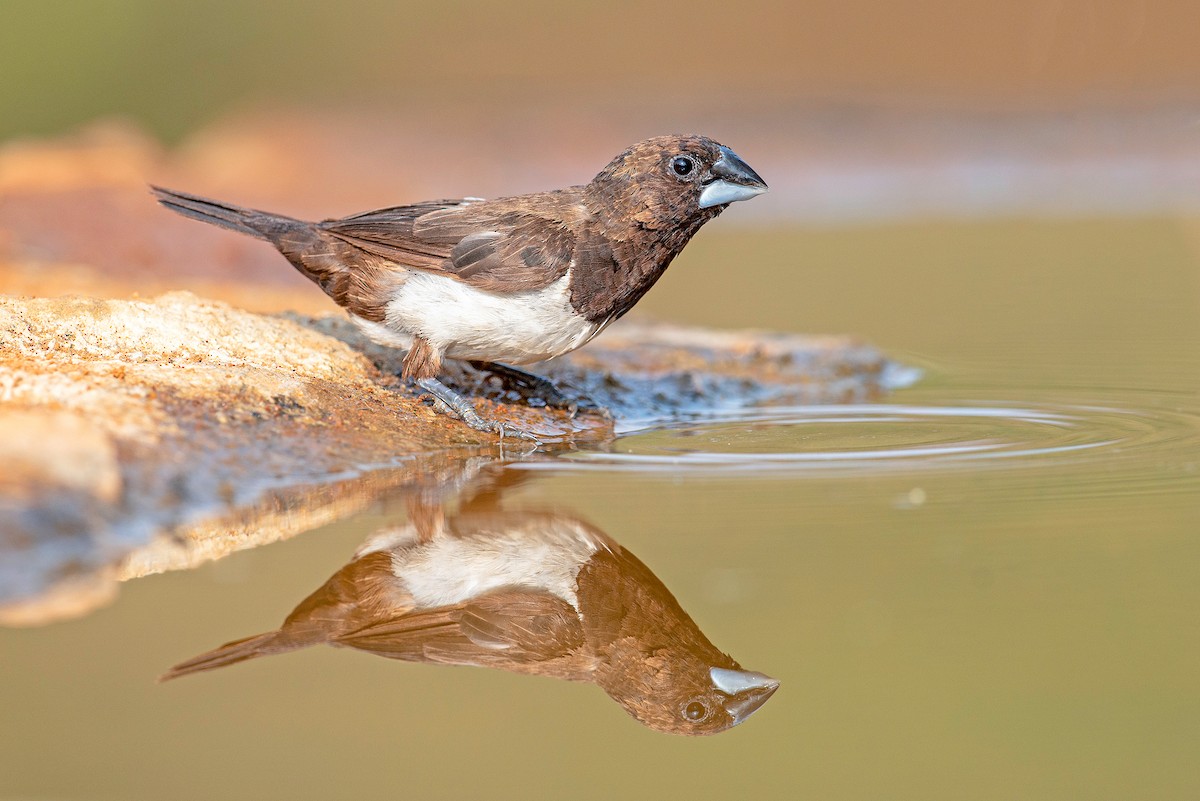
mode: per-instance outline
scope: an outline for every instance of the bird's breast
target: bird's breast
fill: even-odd
[[[413,336],[423,337],[450,358],[473,359],[523,364],[552,358],[580,347],[592,338],[602,326],[577,313],[570,303],[570,272],[544,288],[510,293],[499,293],[478,289],[458,279],[429,273],[414,273],[404,281],[388,304],[383,329],[374,338],[387,344],[395,344]]]

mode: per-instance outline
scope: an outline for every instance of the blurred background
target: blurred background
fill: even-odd
[[[757,216],[835,220],[897,215],[987,213],[1024,209],[1087,211],[1197,205],[1200,57],[1194,44],[1200,9],[1185,0],[1152,3],[1109,0],[1031,0],[968,6],[953,2],[797,2],[693,3],[391,2],[192,3],[116,0],[109,2],[6,3],[0,48],[0,138],[59,135],[104,118],[126,120],[173,146],[220,121],[244,133],[251,119],[289,114],[288,125],[271,125],[271,168],[292,174],[288,190],[309,188],[335,207],[348,177],[385,183],[392,203],[403,190],[495,194],[585,180],[626,143],[650,134],[697,129],[725,139],[775,180],[776,192],[751,210]],[[343,180],[304,165],[321,133],[323,147],[340,152]]]
[[[57,133],[101,115],[127,115],[174,141],[237,106],[355,102],[435,126],[447,110],[462,106],[498,114],[515,106],[583,112],[648,107],[659,114],[734,113],[747,109],[784,111],[823,104],[921,111],[1068,113],[1143,110],[1195,101],[1200,62],[1193,39],[1200,12],[1188,2],[1117,2],[1113,0],[1021,0],[988,6],[949,2],[745,2],[633,3],[449,2],[430,4],[357,0],[336,6],[313,2],[247,4],[217,0],[195,3],[114,0],[110,2],[6,3],[1,64],[4,76],[0,135]]]
[[[231,798],[413,795],[425,798],[653,797],[1175,799],[1198,798],[1200,517],[1200,3],[1102,0],[736,2],[177,2],[0,2],[0,292],[124,296],[185,288],[258,310],[330,311],[326,299],[264,246],[160,212],[144,191],[147,180],[296,215],[329,216],[434,197],[513,194],[586,181],[631,141],[668,131],[704,132],[732,147],[771,184],[770,194],[731,209],[696,238],[637,312],[697,325],[856,334],[926,371],[923,382],[891,399],[926,411],[884,431],[849,420],[814,441],[810,426],[782,427],[747,444],[743,425],[625,438],[616,449],[629,456],[692,449],[788,452],[998,441],[1009,457],[948,468],[928,464],[916,450],[895,472],[695,474],[684,469],[547,471],[510,502],[566,510],[605,530],[652,566],[717,645],[784,686],[748,724],[708,742],[678,741],[639,730],[593,690],[508,676],[398,665],[323,649],[159,688],[152,679],[173,661],[270,626],[342,563],[383,512],[192,571],[133,581],[114,605],[84,620],[1,634],[0,798]],[[976,427],[938,409],[1000,409]]]

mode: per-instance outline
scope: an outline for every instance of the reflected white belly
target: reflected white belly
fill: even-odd
[[[391,552],[393,571],[418,608],[432,608],[462,603],[502,587],[544,590],[562,598],[578,609],[576,577],[582,565],[599,550],[609,548],[608,543],[579,521],[550,515],[525,514],[497,517],[492,526],[481,520],[470,528],[470,534],[463,536],[440,534],[429,541],[423,541],[413,524],[379,532],[365,543],[355,555],[356,559],[373,552]]]
[[[576,349],[590,340],[602,328],[574,312],[569,301],[569,273],[546,288],[502,296],[474,288],[456,279],[415,271],[404,282],[387,308],[384,324],[355,319],[361,329],[376,342],[396,347],[408,347],[413,336],[421,336],[448,357],[523,364],[548,359]]]

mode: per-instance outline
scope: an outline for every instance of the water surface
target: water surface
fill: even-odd
[[[639,727],[593,687],[492,671],[395,662],[342,650],[312,648],[158,686],[153,680],[168,666],[222,642],[276,626],[291,607],[342,565],[372,531],[405,518],[402,501],[381,500],[375,508],[293,540],[238,554],[203,568],[131,581],[114,605],[77,622],[0,633],[6,681],[0,691],[0,797],[213,798],[392,796],[521,798],[710,797],[857,799],[1183,799],[1200,795],[1195,753],[1200,733],[1200,366],[1200,241],[1186,223],[1169,218],[1054,222],[922,223],[873,228],[706,230],[643,304],[648,312],[684,322],[801,331],[855,331],[926,373],[922,382],[871,405],[772,408],[630,432],[608,448],[504,466],[516,478],[498,500],[504,508],[582,518],[639,555],[717,646],[783,683],[768,704],[735,729],[704,740],[672,737]]]

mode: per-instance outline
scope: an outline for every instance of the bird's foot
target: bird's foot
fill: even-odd
[[[577,399],[569,397],[551,380],[519,368],[496,362],[470,361],[471,365],[479,370],[491,373],[506,383],[515,385],[531,395],[542,399],[549,406],[566,410],[573,420],[580,409],[592,411],[611,419],[611,413],[585,395]]]
[[[488,419],[479,414],[467,399],[459,393],[434,378],[416,380],[417,385],[434,397],[445,409],[457,416],[470,427],[479,431],[498,434],[500,438],[511,437],[541,445],[542,441],[533,435],[510,424]]]

